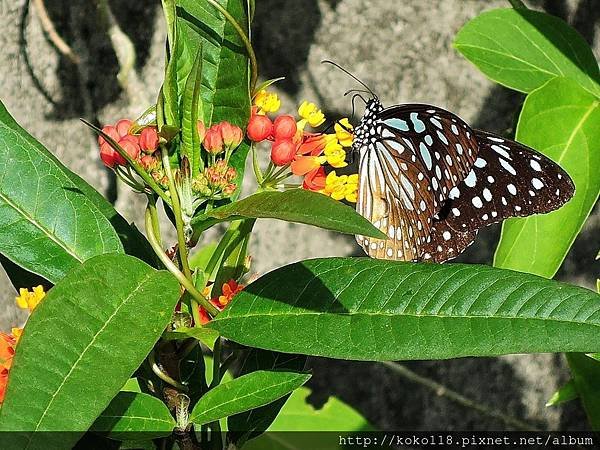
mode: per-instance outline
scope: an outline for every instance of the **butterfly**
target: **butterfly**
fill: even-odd
[[[575,187],[569,175],[556,163],[528,146],[488,132],[473,129],[455,114],[438,107],[422,104],[405,104],[385,108],[369,88],[373,97],[366,102],[366,109],[358,126],[354,130],[353,151],[359,158],[359,186],[356,210],[386,235],[388,239],[376,239],[359,235],[355,238],[369,256],[380,259],[442,262],[455,258],[473,242],[480,228],[509,218],[550,212],[562,206],[574,195]]]

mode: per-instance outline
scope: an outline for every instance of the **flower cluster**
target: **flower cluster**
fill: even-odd
[[[155,152],[159,144],[159,137],[155,127],[147,127],[142,129],[138,135],[130,133],[133,123],[130,119],[121,119],[114,125],[103,126],[102,131],[118,144],[133,160],[137,160],[144,166],[151,165],[150,161],[154,159],[151,155]],[[102,135],[97,139],[100,146],[100,156],[102,160],[107,167],[113,168],[127,165],[125,158],[115,150],[111,144]]]
[[[281,103],[276,94],[262,90],[255,95],[251,119],[246,132],[252,142],[271,141],[271,161],[274,166],[283,167],[278,171],[268,173],[266,182],[277,183],[288,177],[290,173],[282,174],[288,166],[292,174],[303,177],[303,188],[323,193],[339,200],[356,201],[357,177],[351,176],[337,177],[334,170],[332,177],[327,175],[325,167],[338,168],[346,167],[346,148],[351,147],[353,138],[352,127],[347,118],[342,119],[334,125],[335,133],[329,134],[306,131],[306,127],[317,128],[325,122],[325,115],[315,104],[303,100],[298,109],[299,121],[288,115],[279,115],[272,121],[267,114],[277,112]]]
[[[207,130],[200,120],[197,125],[200,142],[210,157],[206,168],[192,179],[192,191],[201,197],[215,199],[226,198],[232,195],[238,186],[235,182],[237,171],[229,165],[229,159],[234,150],[240,145],[244,137],[242,129],[225,121],[212,126]]]
[[[204,292],[205,297],[209,300],[211,304],[221,311],[226,307],[239,292],[243,290],[244,286],[238,283],[234,280],[230,280],[222,285],[222,293],[219,297],[210,298],[210,294],[211,286],[207,287]],[[210,317],[206,309],[200,306],[199,309],[199,313],[201,324],[204,325],[210,321]]]
[[[7,385],[10,368],[11,368],[16,346],[23,332],[23,328],[12,328],[11,334],[0,332],[0,404],[3,402]],[[34,310],[46,294],[42,285],[34,287],[32,291],[22,288],[19,291],[19,296],[16,297],[16,302],[19,307],[23,309],[28,309],[30,313]]]

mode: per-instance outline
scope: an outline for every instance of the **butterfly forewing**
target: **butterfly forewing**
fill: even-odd
[[[370,256],[378,258],[406,260],[415,260],[421,256],[423,248],[430,238],[433,217],[439,212],[453,187],[466,177],[477,156],[477,142],[473,130],[459,118],[450,112],[427,105],[403,105],[382,110],[379,104],[369,106],[361,123],[355,131],[354,147],[359,153],[360,178],[357,211],[371,221],[374,225],[388,236],[387,240],[368,239],[357,235],[358,242]]]
[[[466,178],[453,189],[438,218],[434,218],[430,242],[425,245],[422,259],[440,262],[456,257],[465,247],[465,238],[471,231],[511,217],[550,212],[560,207],[574,195],[574,185],[567,173],[547,157],[524,145],[486,132],[477,131],[476,135],[479,145],[478,157]]]

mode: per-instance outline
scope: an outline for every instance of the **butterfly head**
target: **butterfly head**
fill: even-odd
[[[374,134],[371,130],[375,131],[375,126],[378,114],[384,109],[382,104],[377,97],[373,97],[366,102],[365,111],[358,126],[354,129],[354,134],[353,149],[358,150],[366,144],[370,138],[375,139]]]

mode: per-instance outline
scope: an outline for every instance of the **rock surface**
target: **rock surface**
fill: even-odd
[[[304,98],[319,102],[331,118],[350,114],[351,108],[343,93],[357,84],[332,66],[318,64],[323,59],[334,59],[370,85],[387,105],[400,102],[428,102],[452,110],[477,127],[503,133],[510,131],[523,97],[491,83],[451,48],[454,34],[467,21],[485,9],[507,6],[505,1],[447,0],[443,2],[368,0],[258,0],[253,34],[264,79],[285,75],[287,79],[278,85],[285,108],[290,111]],[[35,11],[24,14],[26,1],[0,0],[5,29],[0,35],[1,99],[17,120],[70,167],[107,196],[128,219],[140,222],[143,200],[123,188],[99,163],[94,136],[79,123],[79,116],[97,123],[108,123],[122,117],[138,115],[155,96],[161,80],[164,45],[164,28],[158,2],[110,1],[118,23],[133,42],[137,52],[135,91],[120,89],[115,78],[119,68],[108,34],[100,24],[93,2],[51,1],[46,4],[59,32],[83,60],[77,67],[58,55],[41,30]],[[446,397],[405,379],[379,364],[311,359],[315,376],[311,382],[315,404],[322,402],[332,393],[358,408],[378,429],[461,430],[512,429],[505,421],[452,402]],[[406,363],[413,371],[435,380],[481,404],[546,430],[585,428],[585,420],[576,403],[550,409],[543,407],[547,399],[569,376],[561,355],[512,355],[507,357]],[[290,262],[311,257],[360,254],[352,239],[309,227],[273,221],[259,221],[251,246],[255,273],[261,273]],[[599,268],[594,262],[600,218],[596,215],[590,219],[559,274],[560,279],[592,287]],[[564,1],[548,0],[528,3],[566,18],[599,50],[599,13],[594,0]],[[21,323],[25,317],[13,307],[14,290],[3,273],[0,283],[0,330]],[[461,259],[470,262],[490,263],[499,227],[487,229]],[[216,238],[216,231],[205,238],[205,242]]]

